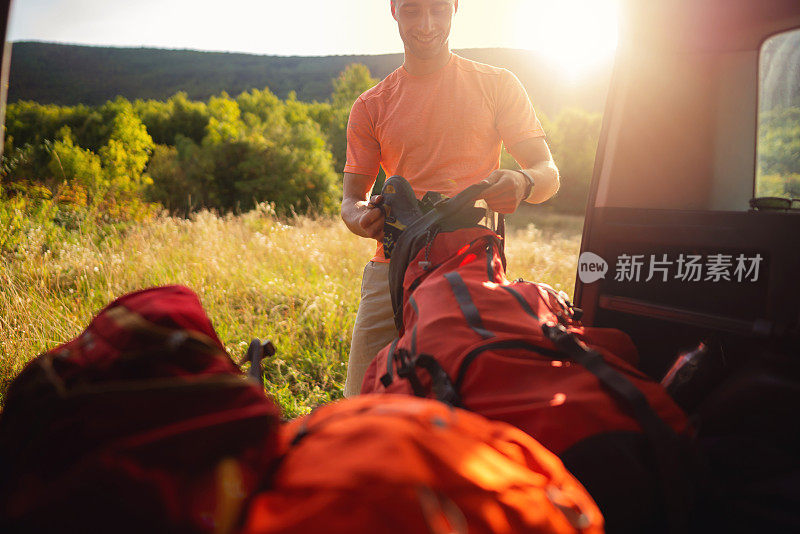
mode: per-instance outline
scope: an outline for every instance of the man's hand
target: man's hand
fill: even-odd
[[[492,210],[502,213],[513,213],[523,200],[532,203],[540,203],[550,198],[559,190],[559,173],[544,138],[539,137],[525,140],[509,147],[508,151],[533,179],[535,183],[528,198],[524,198],[528,185],[528,181],[523,174],[517,171],[501,169],[495,171],[486,179],[494,185],[485,191],[483,197]]]
[[[489,208],[496,212],[507,214],[514,212],[522,201],[523,201],[528,188],[528,181],[521,172],[506,169],[499,169],[492,172],[485,181],[494,184],[483,193],[482,198],[486,201]]]
[[[383,211],[380,207],[384,198],[380,195],[373,195],[363,208],[357,222],[363,231],[363,236],[375,239],[379,241],[383,239],[384,230],[384,221],[385,217]]]
[[[383,196],[375,195],[367,200],[375,181],[375,177],[349,173],[344,173],[343,196],[341,208],[341,216],[347,227],[354,233],[360,236],[379,240],[383,240],[383,233],[384,215],[383,210],[379,207],[383,202]]]

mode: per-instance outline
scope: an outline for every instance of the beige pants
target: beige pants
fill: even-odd
[[[394,323],[388,279],[389,263],[370,262],[365,266],[361,289],[361,298],[354,327],[348,362],[348,368],[344,391],[345,398],[359,394],[364,375],[371,361],[381,349],[393,341],[398,334]]]

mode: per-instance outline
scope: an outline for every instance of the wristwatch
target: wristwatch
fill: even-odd
[[[516,170],[521,173],[525,178],[527,183],[527,187],[525,193],[523,197],[523,201],[529,198],[535,185],[535,182],[533,178],[529,173],[522,169]]]

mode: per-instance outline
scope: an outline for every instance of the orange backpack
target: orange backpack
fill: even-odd
[[[627,334],[615,329],[583,327],[570,303],[547,285],[506,279],[502,241],[489,229],[478,226],[454,229],[432,227],[425,232],[409,233],[410,226],[396,243],[390,266],[390,285],[400,337],[377,354],[365,373],[361,392],[416,395],[435,399],[520,428],[557,455],[589,491],[602,511],[611,530],[650,531],[664,526],[680,532],[686,524],[693,486],[693,457],[689,446],[687,417],[659,384],[636,369],[637,351]],[[458,197],[439,205],[445,210]]]
[[[554,455],[520,430],[435,401],[395,395],[366,395],[317,408],[311,415],[285,424],[281,432],[282,447],[287,449],[270,488],[252,498],[242,533],[338,532],[433,533],[602,532],[603,518],[590,496]]]

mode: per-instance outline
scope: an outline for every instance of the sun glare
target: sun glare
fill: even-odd
[[[618,16],[618,0],[559,0],[558,2],[548,1],[527,1],[519,3],[516,32],[517,38],[517,47],[535,51],[551,61],[568,77],[574,78],[579,76],[612,56],[617,44]]]

